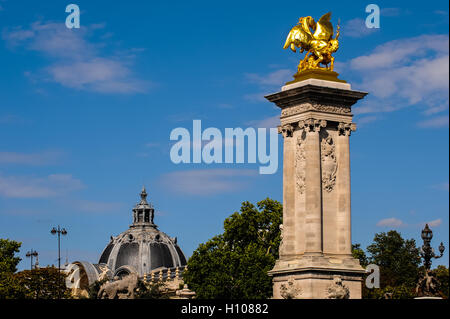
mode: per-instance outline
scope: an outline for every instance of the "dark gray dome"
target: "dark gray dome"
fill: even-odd
[[[144,188],[141,194],[141,201],[137,204],[133,210],[133,223],[130,228],[116,237],[112,237],[110,242],[103,251],[98,264],[106,264],[116,277],[127,273],[136,272],[141,276],[155,269],[163,267],[168,268],[181,267],[186,265],[186,260],[183,253],[177,244],[177,239],[170,237],[163,232],[159,231],[153,222],[154,210],[151,204],[148,204],[146,200],[147,194]]]

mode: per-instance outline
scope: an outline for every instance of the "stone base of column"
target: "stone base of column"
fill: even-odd
[[[360,265],[357,259],[350,257],[338,258],[340,257],[318,256],[302,256],[302,257],[290,260],[277,260],[275,266],[268,274],[273,277],[273,299],[361,299],[362,295],[362,280],[365,271]]]

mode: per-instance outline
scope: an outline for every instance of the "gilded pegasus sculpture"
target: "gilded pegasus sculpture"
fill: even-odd
[[[302,72],[302,71],[314,69],[333,71],[334,65],[334,57],[331,55],[338,50],[339,46],[339,40],[338,42],[340,28],[338,23],[336,36],[333,38],[334,31],[333,26],[330,21],[331,17],[331,12],[330,12],[323,15],[316,23],[311,16],[299,18],[297,25],[292,28],[288,35],[283,48],[286,49],[290,47],[292,51],[296,52],[296,47],[300,48],[300,53],[307,52],[303,60],[299,62],[297,74]],[[320,64],[326,65],[322,68]]]

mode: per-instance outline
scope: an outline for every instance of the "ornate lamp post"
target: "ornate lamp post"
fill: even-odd
[[[58,226],[57,228],[53,227],[51,231],[50,231],[52,235],[58,234],[58,274],[60,274],[60,239],[60,235],[67,235],[67,232],[65,228],[62,228],[62,230],[58,224]],[[60,289],[59,288],[58,295],[59,293],[59,298],[61,298],[60,291]],[[58,284],[59,286],[59,282],[58,280]]]
[[[421,297],[439,297],[439,293],[438,288],[439,284],[436,278],[432,274],[430,269],[432,261],[431,263],[432,258],[442,258],[445,248],[442,242],[438,248],[441,255],[436,255],[433,248],[431,246],[431,241],[433,234],[427,223],[421,233],[421,237],[424,243],[420,249],[420,255],[424,260],[424,264],[425,270],[416,287],[416,293]]]
[[[442,242],[441,242],[439,247],[438,247],[440,254],[439,256],[435,254],[434,250],[430,245],[433,234],[431,230],[428,225],[429,224],[426,224],[424,229],[422,230],[421,237],[422,238],[424,243],[421,248],[420,250],[420,254],[421,256],[424,260],[424,264],[426,271],[430,270],[431,266],[431,259],[433,258],[437,259],[442,257],[444,252],[445,248]]]
[[[31,261],[31,265],[30,270],[34,269],[33,268],[33,257],[37,257],[38,256],[38,252],[33,250],[32,248],[30,252],[29,250],[26,254],[26,257],[30,257]]]

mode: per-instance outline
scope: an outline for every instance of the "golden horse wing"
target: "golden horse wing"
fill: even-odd
[[[316,29],[313,35],[314,39],[318,40],[329,41],[333,35],[334,32],[333,27],[330,21],[331,17],[331,12],[328,12],[322,16],[316,24]]]

